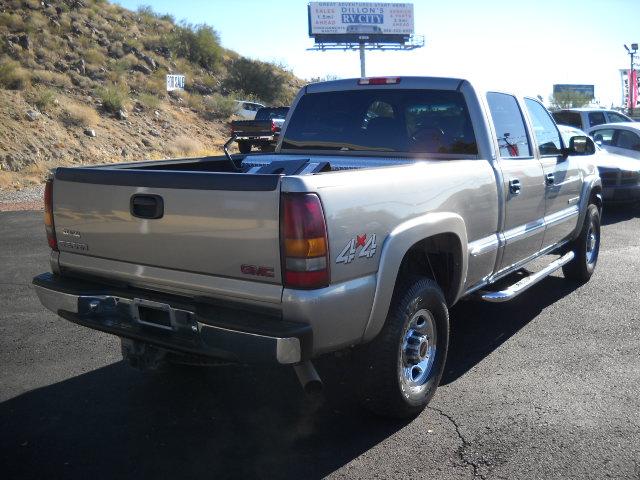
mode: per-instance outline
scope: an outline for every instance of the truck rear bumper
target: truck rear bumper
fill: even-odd
[[[33,282],[37,295],[44,306],[65,319],[75,323],[122,337],[138,340],[169,350],[246,363],[263,363],[296,364],[308,359],[312,349],[312,330],[310,325],[282,320],[277,311],[263,312],[225,307],[200,301],[129,288],[120,288],[98,283],[44,273],[34,278]]]

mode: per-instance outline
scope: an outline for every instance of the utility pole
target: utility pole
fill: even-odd
[[[637,77],[634,73],[634,57],[638,50],[638,43],[632,43],[630,49],[625,43],[624,47],[630,56],[630,68],[628,78],[628,88],[629,116],[633,116],[634,112],[633,97],[633,92],[637,87]]]
[[[365,46],[364,42],[360,42],[359,44],[360,66],[360,75],[361,79],[366,77],[365,72]]]

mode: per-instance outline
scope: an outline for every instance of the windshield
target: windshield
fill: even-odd
[[[285,119],[289,109],[288,107],[281,107],[277,108],[261,108],[256,114],[255,120],[260,120]]]
[[[399,90],[366,88],[360,91],[343,91],[309,94],[302,96],[291,117],[281,149],[302,150],[403,152],[477,155],[476,141],[464,98],[460,92],[440,90]]]

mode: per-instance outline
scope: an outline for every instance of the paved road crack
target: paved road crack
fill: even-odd
[[[483,480],[487,478],[479,471],[480,465],[467,456],[467,450],[471,445],[469,441],[463,435],[458,424],[454,418],[440,409],[429,405],[428,408],[436,412],[446,419],[452,424],[461,443],[460,447],[457,450],[458,455],[463,464],[472,468],[473,470],[473,478],[479,478]]]

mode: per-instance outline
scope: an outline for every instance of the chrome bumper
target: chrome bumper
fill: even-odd
[[[272,313],[268,314],[244,311],[202,303],[190,303],[135,290],[121,291],[102,285],[58,276],[46,273],[34,278],[33,283],[37,294],[43,306],[67,320],[101,331],[146,342],[167,349],[246,363],[266,363],[295,364],[305,360],[311,352],[312,335],[310,325],[283,321]],[[158,322],[140,313],[146,311],[159,312],[164,322]]]

